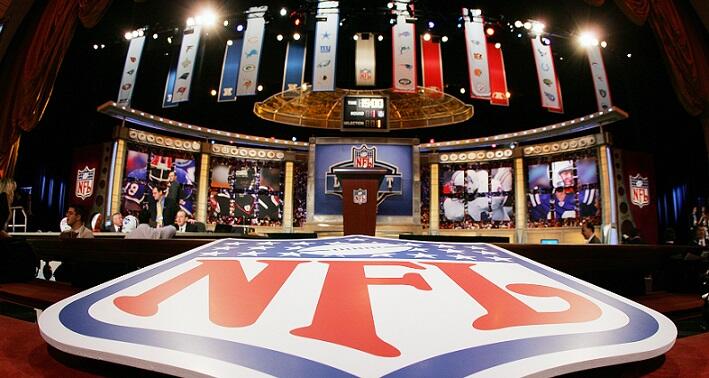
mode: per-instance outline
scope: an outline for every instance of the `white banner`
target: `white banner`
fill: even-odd
[[[392,28],[393,84],[393,92],[415,93],[417,85],[417,77],[415,33],[415,24],[407,22],[406,14],[402,12],[397,14],[396,23]],[[396,3],[397,6],[402,3]]]
[[[134,89],[140,61],[145,41],[145,37],[131,38],[124,66],[123,73],[118,96],[117,104],[120,106],[130,107],[133,89]]]
[[[338,8],[339,2],[335,1],[320,1],[318,5],[316,20],[313,72],[313,91],[335,91],[336,56],[339,22],[339,12]]]
[[[252,95],[256,94],[258,72],[265,28],[265,22],[264,15],[268,8],[267,6],[249,8],[247,12],[247,26],[244,34],[242,51],[236,91],[236,96]]]
[[[586,48],[594,84],[598,108],[599,111],[603,111],[612,107],[610,88],[608,81],[600,46],[589,46]]]
[[[538,35],[536,38],[531,39],[532,47],[536,66],[542,106],[550,111],[555,112],[563,113],[563,108],[560,84],[556,72],[551,47],[542,43],[541,39]]]
[[[197,51],[199,47],[201,31],[202,27],[198,25],[184,31],[178,62],[174,87],[173,89],[171,102],[174,103],[184,102],[189,100],[189,95]]]
[[[357,33],[358,37],[356,43],[355,64],[356,86],[375,86],[375,70],[376,66],[375,51],[375,43],[374,34],[370,33]]]
[[[487,46],[483,18],[478,16],[470,16],[469,9],[463,7],[464,30],[465,36],[471,98],[486,99],[490,99],[491,93],[489,79],[489,72]]]

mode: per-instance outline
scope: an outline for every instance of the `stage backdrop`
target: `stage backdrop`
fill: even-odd
[[[315,148],[315,172],[314,215],[342,215],[341,195],[337,192],[341,190],[332,169],[339,167],[379,167],[386,168],[388,172],[380,187],[378,198],[379,203],[377,216],[412,216],[413,183],[412,172],[413,147],[409,145],[355,143],[353,144],[318,144]]]

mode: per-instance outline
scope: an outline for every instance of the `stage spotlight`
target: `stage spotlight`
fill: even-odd
[[[134,30],[131,34],[133,38],[135,38],[139,37],[139,34],[137,30]]]
[[[287,14],[287,9],[285,8],[281,8],[279,14],[282,16],[286,16]]]
[[[463,87],[461,87],[460,90],[460,94],[464,94],[466,93],[466,89]]]
[[[511,143],[510,144],[510,149],[515,149],[518,145],[518,143],[517,142],[513,142]]]
[[[296,32],[297,33],[293,33],[293,36],[292,34],[293,39],[297,41],[300,40],[301,36],[300,34]]]
[[[384,38],[383,35],[378,35],[377,40],[381,42],[381,40],[382,42]]]
[[[506,92],[506,98],[510,99],[509,98],[511,97],[511,93],[510,92]]]
[[[106,47],[105,44],[101,44],[100,47],[102,49],[104,49]]]
[[[525,29],[530,30],[532,27],[532,23],[528,21],[524,23],[523,26]]]
[[[263,85],[261,85],[259,84],[256,89],[260,92],[263,91]]]
[[[472,16],[477,17],[481,16],[482,12],[481,9],[472,9],[471,12]]]
[[[172,44],[172,37],[167,37],[167,40],[168,44]]]
[[[564,57],[562,56],[558,59],[561,61],[565,60],[564,59]]]
[[[497,147],[497,145],[496,144],[492,144],[491,147],[492,149],[493,147],[493,149]]]
[[[496,49],[500,49],[501,47],[501,43],[497,42],[497,44],[496,42],[494,46]]]
[[[233,45],[233,41],[232,40],[228,40],[227,42],[227,46],[231,46]]]
[[[495,33],[495,29],[491,27],[488,27],[486,30],[486,34],[489,36],[493,36]]]
[[[532,32],[537,35],[540,35],[544,33],[545,25],[544,23],[538,22],[534,22],[532,25]]]
[[[606,48],[607,46],[607,42],[605,41],[601,41],[600,45],[601,45],[602,48]]]
[[[431,34],[429,33],[425,33],[423,36],[423,40],[426,41],[430,41],[431,39]]]
[[[435,23],[432,21],[428,21],[428,25],[427,23],[429,29],[433,29],[435,27]]]
[[[217,16],[215,12],[211,9],[206,9],[202,11],[200,15],[198,15],[196,19],[197,23],[203,25],[208,26],[212,26],[216,24]]]
[[[389,23],[392,25],[396,23],[396,19],[392,18],[390,18]],[[340,23],[340,26],[342,26],[342,23]]]
[[[353,35],[353,40],[357,41],[359,38],[360,37],[356,34]]]
[[[144,31],[143,29],[139,29],[138,31],[138,35],[139,37],[143,37],[144,35]]]
[[[387,3],[387,7],[388,9],[392,9],[394,5],[392,2],[388,2],[390,3]]]
[[[449,38],[448,37],[444,35],[441,39],[441,40],[443,43],[447,42]]]
[[[578,41],[582,47],[586,47],[594,45],[598,45],[598,40],[593,33],[589,32],[583,32],[578,36]]]
[[[299,18],[295,18],[294,20],[294,24],[295,26],[299,26],[301,23],[301,19]]]
[[[541,41],[543,45],[549,46],[551,43],[550,39],[544,37],[540,39],[542,40]]]
[[[632,58],[632,53],[628,53],[626,56],[628,57],[626,58]]]
[[[194,26],[195,24],[195,19],[193,17],[189,17],[186,22],[187,26]]]
[[[152,37],[153,39],[157,39],[158,38],[158,34],[156,33],[154,33]]]
[[[96,44],[94,44],[93,47],[94,50],[98,50],[99,46]]]
[[[283,36],[282,34],[278,34],[276,37],[277,41],[281,41],[283,40]]]
[[[243,24],[238,24],[240,25],[237,25],[236,30],[237,32],[241,32],[245,29],[244,28]]]
[[[435,143],[435,139],[431,138],[429,141],[430,144],[434,144]]]
[[[514,22],[514,26],[517,28],[522,28],[524,24],[523,23],[522,21],[518,20]]]
[[[223,22],[223,26],[226,27],[228,27],[229,23],[229,22],[228,20],[224,20]]]
[[[521,38],[522,36],[521,32],[520,34],[519,32],[517,35],[518,38]]]
[[[298,141],[297,140],[297,139],[295,136],[290,139],[294,142]]]
[[[127,40],[133,39],[132,38],[132,34],[131,32],[127,32],[124,34],[124,38]]]
[[[210,92],[211,97],[212,96],[216,96],[217,95],[217,91],[214,89],[213,88]]]
[[[458,23],[457,26],[457,28],[462,28],[462,24],[460,23]]]

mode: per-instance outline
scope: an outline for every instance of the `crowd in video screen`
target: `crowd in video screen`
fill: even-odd
[[[293,227],[300,227],[305,224],[307,217],[307,209],[306,205],[307,197],[308,165],[306,161],[299,161],[294,163],[294,183],[293,185],[294,199]]]
[[[547,227],[578,226],[588,221],[598,225],[601,220],[598,172],[596,156],[590,152],[578,154],[541,158],[533,162],[528,162],[527,168],[528,186],[528,227]]]
[[[127,155],[124,179],[122,184],[121,211],[124,215],[133,215],[140,218],[140,212],[148,210],[149,198],[152,194],[153,188],[157,188],[165,192],[168,185],[170,172],[174,171],[176,175],[175,181],[180,184],[179,196],[178,200],[179,208],[187,213],[188,217],[192,217],[195,206],[197,187],[196,178],[196,165],[194,155],[190,153],[144,146],[130,145]]]
[[[426,164],[421,166],[420,173],[420,182],[421,192],[420,190],[421,202],[420,210],[421,218],[421,223],[423,228],[428,228],[430,223],[430,208],[429,206],[431,197],[430,196],[430,166]]]
[[[211,162],[211,172],[207,223],[235,225],[271,226],[278,226],[282,225],[283,199],[283,162],[212,157]]]
[[[513,175],[511,162],[499,163],[459,164],[441,165],[440,178],[440,229],[477,229],[510,228],[514,227],[514,208]]]

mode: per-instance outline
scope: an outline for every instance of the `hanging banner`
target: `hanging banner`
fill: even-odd
[[[175,81],[175,86],[172,93],[172,102],[184,102],[189,100],[189,95],[197,51],[199,46],[201,31],[202,26],[195,26],[184,31],[178,62]]]
[[[509,99],[507,96],[508,88],[507,90],[506,75],[503,56],[501,48],[496,48],[493,43],[488,43],[487,45],[491,93],[490,102],[493,105],[509,106]]]
[[[432,88],[442,93],[444,88],[443,81],[441,46],[440,41],[435,41],[431,38],[428,42],[421,36],[421,53],[423,86],[427,88]]]
[[[132,38],[130,42],[124,66],[122,79],[120,85],[117,103],[120,106],[130,107],[132,95],[137,75],[143,48],[145,41],[145,37]]]
[[[471,9],[463,8],[464,31],[465,35],[466,47],[471,98],[482,99],[490,99],[491,92],[490,85],[487,45],[483,19],[479,16],[471,16]]]
[[[283,82],[282,89],[285,97],[293,97],[298,95],[297,89],[301,87],[304,81],[304,73],[306,54],[306,43],[298,41],[292,41],[287,44],[285,65],[284,66]]]
[[[246,12],[247,16],[247,23],[246,30],[244,34],[243,45],[241,56],[241,64],[238,75],[236,95],[239,96],[252,95],[256,94],[258,72],[265,28],[265,21],[264,16],[268,8],[266,5],[259,7],[252,7]]]
[[[395,12],[396,16],[396,23],[392,28],[393,84],[393,92],[415,93],[417,85],[416,48],[415,41],[415,25],[409,18],[407,14],[406,3],[397,3]]]
[[[162,108],[166,108],[177,107],[179,103],[173,102],[173,91],[175,86],[177,69],[179,54],[179,50],[177,50],[177,45],[175,44],[170,53],[171,55],[171,61],[167,76]]]
[[[339,2],[335,1],[319,1],[316,20],[314,54],[313,73],[313,91],[335,91],[335,74],[337,42],[339,23]]]
[[[612,107],[611,95],[608,81],[600,46],[588,46],[586,49],[592,74],[598,108],[599,111],[603,111]]]
[[[370,33],[357,33],[358,37],[356,42],[355,61],[356,86],[375,86],[375,70],[376,66],[375,57],[375,42],[374,35]]]
[[[538,36],[531,40],[534,57],[536,66],[542,106],[552,112],[563,113],[563,108],[560,84],[555,69],[551,47],[542,43],[541,38]]]
[[[218,102],[236,101],[236,91],[235,91],[240,65],[243,43],[243,39],[227,40],[224,56],[219,91]]]

